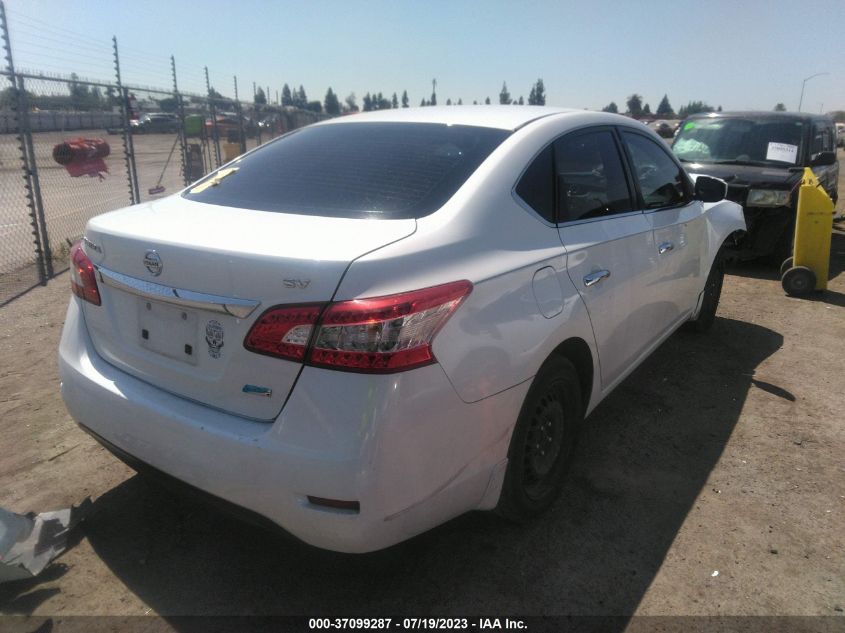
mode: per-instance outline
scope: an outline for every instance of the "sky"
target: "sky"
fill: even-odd
[[[124,83],[171,88],[170,55],[175,57],[180,90],[204,93],[204,66],[208,67],[212,86],[226,96],[234,95],[233,76],[238,75],[240,97],[251,99],[253,83],[270,88],[271,100],[284,83],[303,86],[310,100],[323,99],[329,85],[342,98],[354,91],[360,103],[364,93],[382,92],[387,96],[407,90],[412,106],[429,97],[436,77],[438,102],[482,103],[487,96],[495,103],[504,81],[513,97],[527,96],[534,81],[544,79],[548,105],[599,109],[614,100],[623,111],[627,96],[638,92],[654,111],[665,93],[675,109],[694,99],[728,110],[771,109],[780,101],[790,110],[798,109],[803,79],[818,73],[828,73],[806,81],[802,110],[815,112],[845,109],[845,0],[817,0],[810,4],[777,0],[572,1],[384,1],[136,0],[5,0],[16,68],[112,80],[111,36],[118,37]]]

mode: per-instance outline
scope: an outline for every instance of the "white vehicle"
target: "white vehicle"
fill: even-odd
[[[619,115],[536,107],[467,106],[379,111],[315,124],[259,147],[177,195],[95,217],[72,252],[71,299],[60,347],[62,393],[69,411],[84,429],[129,464],[176,479],[278,525],[305,542],[336,551],[365,552],[390,546],[472,509],[495,509],[515,519],[534,515],[553,503],[583,418],[673,331],[686,322],[703,331],[714,319],[723,277],[720,247],[745,225],[740,206],[724,200],[725,183],[702,175],[694,185],[663,141],[640,123]]]

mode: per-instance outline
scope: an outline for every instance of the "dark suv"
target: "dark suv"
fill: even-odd
[[[728,198],[743,206],[748,232],[737,246],[736,256],[743,260],[767,255],[779,262],[791,255],[798,187],[805,167],[811,167],[832,200],[836,201],[839,168],[836,155],[836,132],[833,120],[828,116],[780,112],[722,112],[695,115],[683,121],[673,144],[674,152],[692,175],[703,174],[720,178],[728,183]]]
[[[137,133],[173,133],[178,132],[180,126],[178,117],[174,114],[164,113],[149,113],[142,116],[134,130]]]

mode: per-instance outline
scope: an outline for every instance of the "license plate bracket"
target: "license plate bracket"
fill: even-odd
[[[141,299],[138,304],[138,339],[141,347],[161,355],[196,366],[198,360],[198,351],[197,343],[198,319],[196,314],[192,311],[147,300]]]

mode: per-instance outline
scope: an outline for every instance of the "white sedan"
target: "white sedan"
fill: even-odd
[[[694,184],[661,139],[643,125],[619,115],[536,107],[465,106],[381,111],[328,121],[293,132],[235,160],[177,195],[94,217],[72,253],[71,299],[60,347],[61,389],[68,409],[84,430],[137,469],[164,476],[281,527],[310,544],[338,551],[365,552],[390,546],[472,509],[494,510],[518,520],[537,514],[554,502],[585,416],[680,325],[703,331],[713,322],[723,281],[722,245],[745,228],[740,206],[724,200],[725,183],[701,175]]]

